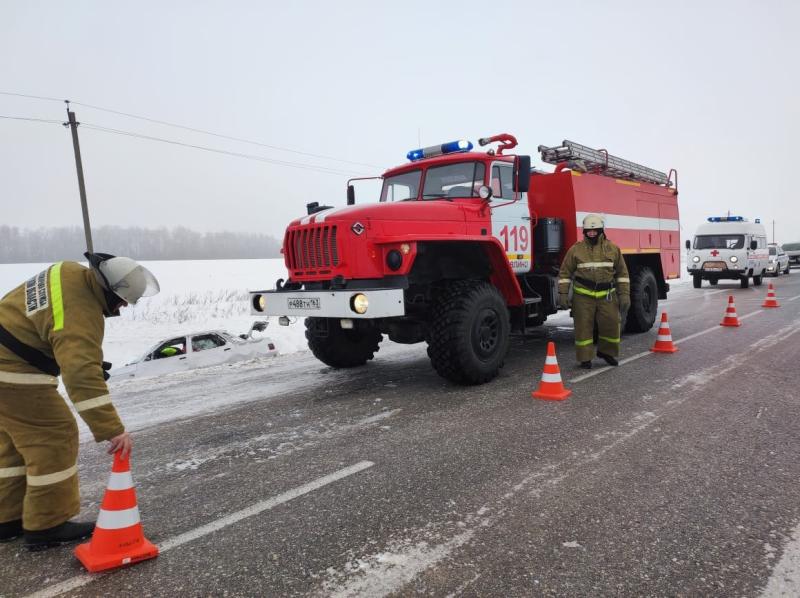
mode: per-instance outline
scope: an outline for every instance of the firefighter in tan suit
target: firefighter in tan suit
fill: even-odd
[[[572,311],[574,321],[576,356],[582,368],[589,369],[594,355],[594,331],[596,322],[598,330],[597,356],[614,366],[618,365],[621,313],[627,313],[630,306],[630,282],[628,270],[619,248],[605,237],[603,220],[599,215],[589,214],[583,220],[584,239],[576,243],[567,251],[559,272],[559,306],[565,309],[570,307],[569,288],[573,284]]]
[[[80,511],[77,469],[78,430],[75,418],[57,389],[59,373],[75,409],[89,427],[96,441],[110,441],[109,453],[121,451],[124,457],[131,449],[131,441],[111,401],[105,381],[106,375],[102,352],[104,317],[119,315],[119,308],[158,291],[158,283],[150,272],[129,258],[87,253],[91,269],[74,262],[57,263],[19,286],[0,300],[0,541],[7,541],[24,534],[27,548],[37,550],[87,537],[91,534],[94,524],[67,521]]]

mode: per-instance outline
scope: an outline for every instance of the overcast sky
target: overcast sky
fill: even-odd
[[[800,159],[800,34],[800,1],[655,2],[415,1],[394,2],[94,1],[49,2],[0,0],[0,91],[69,100],[295,150],[288,152],[150,123],[75,104],[80,136],[92,223],[263,232],[280,237],[288,220],[305,213],[305,203],[344,204],[347,176],[376,174],[405,161],[405,152],[418,146],[508,132],[518,136],[520,153],[530,153],[539,165],[536,147],[571,139],[660,170],[679,170],[681,222],[686,236],[707,216],[730,212],[776,224],[777,242],[800,241],[797,170]],[[23,227],[82,224],[70,133],[59,124],[0,119],[0,222]],[[0,115],[65,120],[64,103],[0,95]],[[88,124],[265,158],[257,161],[89,129]]]

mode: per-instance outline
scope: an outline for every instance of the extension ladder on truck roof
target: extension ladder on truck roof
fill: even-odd
[[[570,141],[564,140],[561,146],[551,147],[540,145],[538,149],[544,162],[551,164],[567,163],[572,168],[577,167],[588,172],[623,179],[645,182],[670,187],[677,184],[677,172],[675,182],[671,181],[672,170],[670,175],[609,154],[605,149],[594,149],[587,146]]]

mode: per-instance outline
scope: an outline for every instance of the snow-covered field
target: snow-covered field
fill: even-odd
[[[225,329],[235,334],[246,332],[255,318],[249,314],[248,290],[272,289],[277,278],[286,278],[287,274],[282,259],[240,260],[156,261],[142,263],[155,274],[161,284],[161,292],[156,296],[142,299],[138,305],[124,308],[121,317],[107,319],[104,347],[105,359],[119,367],[141,355],[161,339],[208,329]],[[264,335],[272,338],[281,354],[307,350],[302,321],[282,328],[273,317]],[[0,296],[50,265],[48,264],[0,264]],[[680,269],[684,279],[670,282],[673,287],[681,286],[688,281],[683,263]]]
[[[248,291],[272,288],[277,278],[287,278],[283,259],[245,260],[154,261],[142,263],[152,271],[159,280],[161,291],[157,296],[142,299],[137,305],[124,308],[120,317],[107,319],[104,346],[105,359],[118,367],[139,356],[160,340],[172,336],[210,329],[225,329],[235,334],[246,332],[255,318],[249,314]],[[274,340],[279,352],[284,354],[306,349],[302,321],[287,327],[278,326],[277,321],[271,321],[264,334]],[[50,265],[48,264],[0,264],[0,297]]]

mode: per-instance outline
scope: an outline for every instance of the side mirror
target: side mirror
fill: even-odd
[[[352,185],[348,185],[347,188],[347,205],[354,205],[355,203],[355,193],[354,186]]]
[[[750,249],[752,250],[756,250],[758,246],[758,244],[756,240],[752,240],[750,244]]]
[[[514,165],[514,170],[513,191],[521,193],[529,191],[531,164],[531,160],[530,156],[517,156]]]
[[[685,246],[687,250],[691,249],[691,241],[687,239],[685,242]]]
[[[488,200],[492,197],[493,193],[491,187],[482,184],[478,190],[478,194],[480,198],[484,200]]]

